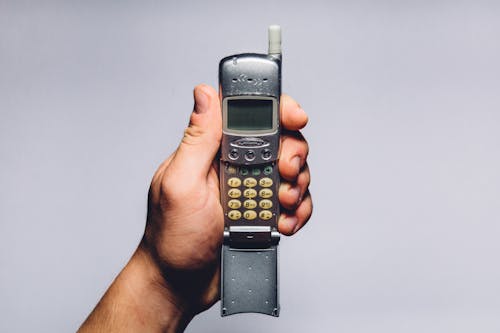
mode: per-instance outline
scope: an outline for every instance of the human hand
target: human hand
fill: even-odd
[[[201,85],[194,89],[195,107],[190,119],[190,123],[178,148],[158,169],[151,184],[148,209],[148,220],[144,240],[145,247],[150,252],[163,273],[166,283],[174,290],[182,302],[188,302],[190,310],[197,313],[209,307],[219,299],[220,253],[224,225],[223,212],[220,201],[217,154],[222,134],[220,101],[215,90],[209,86]],[[283,96],[281,100],[281,120],[283,129],[279,165],[282,181],[279,193],[279,199],[284,213],[279,217],[278,228],[281,233],[290,235],[294,233],[306,223],[312,213],[312,203],[308,188],[310,176],[306,161],[308,150],[308,145],[298,130],[307,124],[307,115],[291,97]]]
[[[208,308],[219,300],[220,270],[220,251],[223,238],[224,218],[220,200],[217,156],[222,134],[222,119],[219,96],[212,87],[201,85],[194,88],[195,103],[190,122],[176,151],[161,164],[153,177],[149,192],[147,221],[144,236],[135,254],[82,327],[81,332],[99,327],[100,318],[105,315],[116,319],[107,322],[119,322],[120,328],[109,324],[104,331],[156,331],[180,331],[194,315]],[[278,166],[282,178],[278,196],[282,213],[278,222],[278,230],[284,235],[292,235],[305,225],[312,212],[312,201],[308,190],[310,176],[307,164],[308,145],[299,130],[307,124],[307,115],[291,97],[283,95],[281,99],[281,148]]]

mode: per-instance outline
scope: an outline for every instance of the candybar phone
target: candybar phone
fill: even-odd
[[[246,53],[224,57],[219,63],[219,83],[222,111],[223,133],[220,154],[220,185],[221,201],[224,212],[224,239],[222,247],[221,302],[221,316],[249,312],[266,314],[277,317],[279,313],[278,284],[278,245],[280,237],[277,227],[279,212],[278,190],[280,178],[277,164],[279,156],[280,132],[281,60],[281,30],[279,26],[269,26],[269,54]]]

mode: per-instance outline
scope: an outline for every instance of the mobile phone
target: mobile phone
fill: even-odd
[[[280,238],[277,226],[280,206],[278,199],[278,192],[280,179],[278,165],[280,138],[280,112],[281,80],[281,27],[273,25],[269,27],[269,54],[246,53],[224,57],[219,63],[219,84],[222,112],[223,132],[220,153],[220,184],[221,202],[224,213],[224,236],[221,259],[222,266],[221,281],[221,316],[250,312],[279,316],[278,281],[278,245]]]

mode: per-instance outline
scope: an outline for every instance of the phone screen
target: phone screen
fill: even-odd
[[[272,100],[246,99],[237,99],[233,100],[228,100],[227,117],[228,122],[227,127],[229,129],[245,131],[272,129],[273,123],[273,104]]]

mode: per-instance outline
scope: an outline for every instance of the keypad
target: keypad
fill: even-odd
[[[271,220],[276,214],[273,201],[275,186],[273,179],[273,174],[274,170],[272,165],[268,165],[259,167],[239,167],[231,165],[228,163],[225,168],[227,177],[226,179],[227,193],[228,198],[227,203],[227,216],[230,220],[251,223],[266,221]]]

